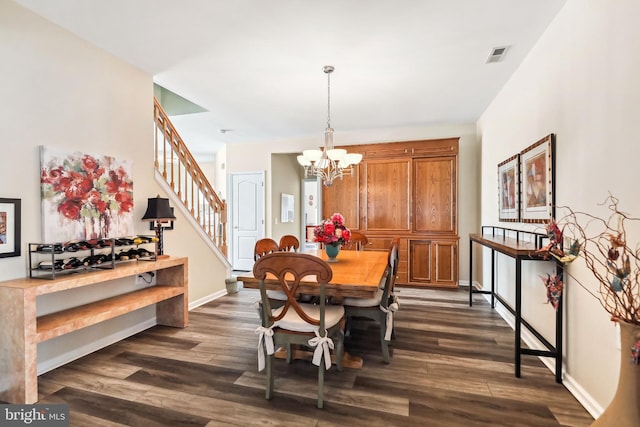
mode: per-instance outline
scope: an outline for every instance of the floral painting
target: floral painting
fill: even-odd
[[[521,187],[522,203],[521,222],[541,223],[548,222],[554,217],[555,203],[554,189],[555,185],[554,170],[554,135],[550,134],[527,148],[520,153],[521,165]]]
[[[71,240],[85,240],[129,235],[133,234],[133,184],[131,176],[131,162],[104,155],[95,155],[56,149],[41,146],[41,179],[43,242],[61,242]]]
[[[502,162],[498,166],[499,192],[499,220],[515,222],[519,221],[519,188],[518,155],[516,155]]]

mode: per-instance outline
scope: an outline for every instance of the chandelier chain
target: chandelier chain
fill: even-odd
[[[328,94],[327,98],[328,102],[327,107],[327,127],[329,128],[331,127],[330,122],[330,96],[331,93],[330,88],[330,78],[331,72],[327,72],[328,86],[327,85]]]

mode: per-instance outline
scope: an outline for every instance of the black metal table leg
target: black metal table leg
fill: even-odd
[[[518,379],[521,375],[521,260],[516,257],[516,263],[515,280],[516,284],[515,307],[515,375]]]
[[[473,266],[473,243],[470,239],[469,246],[469,299],[469,306],[473,306],[473,282],[472,278]]]

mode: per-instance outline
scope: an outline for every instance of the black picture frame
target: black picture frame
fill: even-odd
[[[5,198],[0,198],[0,258],[15,257],[21,255],[21,199]]]

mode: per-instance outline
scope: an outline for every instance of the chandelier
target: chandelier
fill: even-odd
[[[325,186],[331,186],[336,178],[341,178],[347,174],[353,176],[353,165],[357,165],[362,160],[362,154],[354,153],[348,153],[343,149],[335,149],[333,142],[333,130],[330,124],[330,74],[336,69],[332,66],[324,66],[323,70],[327,74],[328,88],[328,104],[327,125],[325,132],[324,150],[304,150],[302,155],[297,156],[298,163],[304,167],[305,178],[316,176],[320,178]]]

